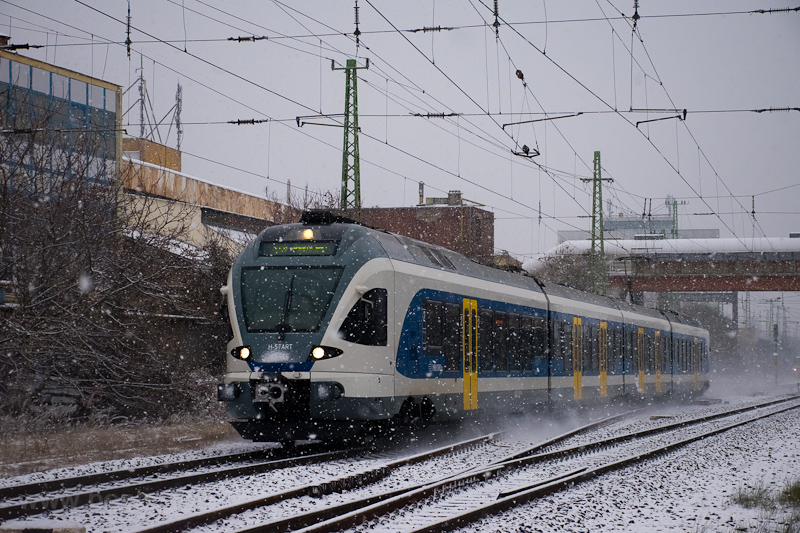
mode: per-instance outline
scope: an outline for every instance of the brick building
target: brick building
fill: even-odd
[[[472,205],[466,205],[459,191],[451,191],[446,198],[437,199],[429,198],[427,204],[414,207],[384,208],[361,208],[362,222],[369,226],[382,229],[450,249],[484,264],[491,264],[494,253],[494,213]]]

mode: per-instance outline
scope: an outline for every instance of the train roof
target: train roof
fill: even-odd
[[[443,247],[379,229],[369,227],[350,219],[332,214],[326,211],[308,211],[303,213],[300,223],[285,225],[294,228],[311,226],[318,227],[323,231],[324,238],[339,241],[347,236],[347,240],[353,242],[363,237],[371,237],[378,242],[388,258],[463,275],[509,286],[583,302],[599,306],[661,319],[667,318],[672,322],[701,327],[700,322],[691,317],[670,311],[661,311],[632,304],[623,300],[590,293],[553,283],[546,283],[534,277],[510,272],[481,264],[463,255]],[[259,241],[275,238],[282,226],[273,226],[264,230],[259,236]]]

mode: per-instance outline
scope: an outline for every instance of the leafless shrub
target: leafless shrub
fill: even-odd
[[[198,387],[183,380],[199,364],[181,331],[191,324],[218,327],[218,287],[223,284],[233,252],[213,242],[201,248],[185,244],[191,221],[186,206],[124,191],[113,160],[105,159],[98,145],[109,141],[104,136],[83,132],[55,133],[44,118],[41,127],[28,128],[29,132],[4,136],[0,145],[0,278],[14,301],[0,308],[0,375],[0,408],[6,415],[74,420],[91,416],[100,419],[161,418],[206,407],[198,398]],[[213,350],[222,354],[225,339],[219,337]]]
[[[542,261],[544,265],[536,274],[543,281],[565,285],[577,289],[587,291],[593,291],[594,289],[591,273],[591,259],[589,253],[577,254],[564,253],[545,257]]]

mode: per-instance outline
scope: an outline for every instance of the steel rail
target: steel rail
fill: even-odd
[[[496,438],[500,434],[490,434],[478,438],[439,448],[394,461],[382,467],[382,472],[367,472],[375,477],[363,483],[345,478],[307,487],[303,487],[251,501],[152,527],[137,533],[163,533],[183,531],[189,528],[202,526],[236,514],[307,494],[315,496],[357,488],[386,477],[393,469],[416,463],[472,446],[480,442]],[[276,521],[245,530],[249,532],[262,531],[288,531],[313,524],[347,512],[380,502],[393,497],[402,495],[420,486],[412,486],[378,494],[336,506]],[[567,439],[575,435],[615,421],[630,415],[632,413],[624,413],[596,421],[564,433],[545,442],[506,457],[502,460],[510,460],[517,457],[520,453],[526,454],[552,445]]]
[[[47,511],[101,502],[125,496],[147,493],[193,484],[206,483],[228,478],[262,473],[268,471],[319,462],[356,456],[364,452],[363,447],[287,458],[229,467],[185,475],[102,488],[76,493],[66,493],[42,499],[0,506],[0,519],[11,519],[36,514]]]
[[[356,501],[333,507],[307,515],[300,515],[284,520],[277,521],[238,531],[242,533],[292,531],[299,527],[306,527],[300,531],[307,533],[334,532],[350,528],[372,519],[422,501],[444,490],[468,486],[491,479],[503,472],[513,470],[549,459],[564,458],[567,454],[565,449],[547,453],[518,457],[523,452],[516,454],[514,459],[507,459],[481,469],[474,469],[429,483],[408,487],[380,495],[372,495],[360,501],[364,504],[358,506]],[[675,430],[729,416],[734,416],[749,411],[795,400],[800,396],[791,397],[737,409],[669,425],[670,429],[655,428],[639,432],[643,437],[666,431]],[[570,455],[578,455],[596,449],[629,441],[634,433],[569,448]],[[563,479],[571,479],[584,473],[585,469],[579,469]],[[785,409],[795,409],[800,405]]]
[[[498,437],[500,433],[492,433],[464,441],[447,445],[425,452],[402,458],[376,468],[323,483],[319,483],[303,486],[249,501],[176,520],[140,530],[136,533],[162,533],[182,531],[191,528],[209,524],[217,520],[231,516],[245,511],[267,506],[290,499],[306,495],[318,497],[333,492],[340,492],[367,485],[384,478],[393,470],[406,465],[415,464],[433,458],[469,448],[494,439]],[[357,500],[356,504],[365,505]],[[300,517],[308,517],[306,513]]]
[[[36,494],[81,486],[105,483],[120,480],[161,474],[229,463],[263,459],[268,455],[276,456],[287,455],[281,448],[272,450],[260,450],[221,455],[152,465],[101,472],[83,475],[10,486],[0,487],[0,495],[2,499]]]
[[[469,525],[484,517],[497,514],[533,500],[573,487],[579,483],[593,479],[607,473],[643,462],[659,455],[665,454],[687,445],[760,420],[795,409],[800,409],[800,405],[794,405],[750,419],[738,422],[643,452],[594,468],[575,471],[531,485],[501,496],[494,502],[480,506],[467,512],[424,527],[412,530],[412,533],[445,533]]]

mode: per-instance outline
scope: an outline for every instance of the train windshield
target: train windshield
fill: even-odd
[[[281,267],[279,268],[247,268],[242,270],[242,298],[244,318],[248,332],[312,332],[318,330],[329,306],[342,272],[342,267],[319,267],[315,268]]]

